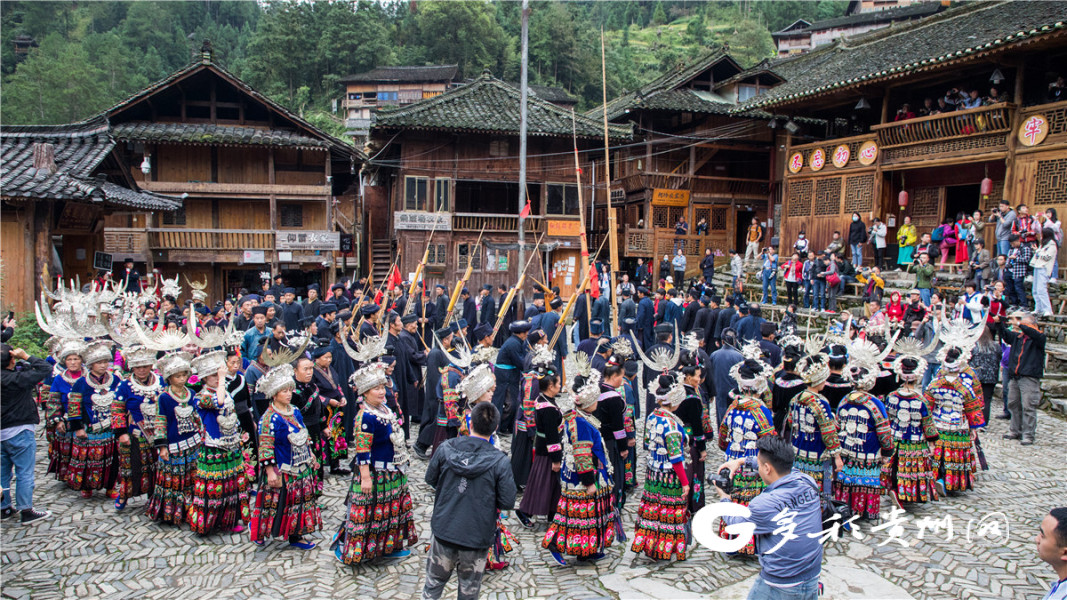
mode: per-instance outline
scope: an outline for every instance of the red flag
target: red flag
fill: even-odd
[[[402,280],[398,268],[395,264],[393,268],[388,277],[388,290],[391,291],[397,286],[402,284]]]
[[[531,205],[529,199],[528,199],[524,207],[520,212],[520,218],[523,219],[529,217],[531,210]]]

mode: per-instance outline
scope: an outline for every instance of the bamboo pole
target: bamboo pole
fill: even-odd
[[[579,223],[580,227],[579,234],[581,254],[581,269],[579,273],[583,279],[588,277],[590,267],[586,223],[584,213],[584,206],[581,177],[582,172],[580,166],[576,134],[576,125],[574,111],[572,106],[571,110],[572,128],[572,136],[574,148],[575,174],[577,186],[579,217]],[[587,312],[587,323],[590,322],[592,313],[590,295],[586,293],[585,300]]]
[[[452,294],[447,310],[446,315],[442,323],[447,325],[450,321],[462,290],[468,282],[472,274],[473,266],[473,258],[480,249],[480,245],[484,235],[485,225],[483,225],[480,234],[473,251],[468,256],[468,265],[462,278],[458,280]]]
[[[546,233],[542,232],[538,239],[534,249],[523,268],[515,285],[511,288],[503,301],[502,301],[494,327],[492,338],[496,336],[503,322],[506,313],[515,298],[517,291],[521,289],[524,283],[526,275],[526,271],[536,254]]]
[[[590,279],[590,274],[587,272],[575,294],[571,296],[564,308],[553,336],[548,344],[547,348],[553,348],[560,335],[565,328],[564,324],[566,319],[574,305],[578,295],[588,286]],[[598,249],[597,254],[603,249],[603,245],[608,240],[605,240]]]
[[[436,230],[437,225],[439,221],[435,220],[433,227],[427,240],[423,256],[417,267],[408,290],[408,302],[405,303],[404,316],[410,313],[414,306],[411,300],[417,287],[419,279],[428,259],[429,248]]]
[[[611,333],[613,337],[618,335],[618,305],[616,295],[616,273],[618,266],[617,224],[611,201],[609,143],[609,131],[607,113],[606,69],[606,60],[604,34],[602,26],[601,35],[602,76],[603,125],[604,133],[604,157],[605,161],[604,172],[608,230],[610,270],[610,287],[609,291],[611,303]]]

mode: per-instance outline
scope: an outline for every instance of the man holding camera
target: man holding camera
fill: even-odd
[[[3,490],[0,515],[5,520],[19,513],[23,524],[32,522],[49,516],[48,512],[37,511],[33,508],[34,472],[36,447],[35,430],[40,418],[33,398],[35,387],[51,373],[53,367],[43,359],[29,356],[22,348],[13,348],[6,343],[0,347],[0,424],[0,484]],[[17,480],[14,507],[11,498],[12,467]]]
[[[767,487],[748,504],[749,517],[733,516],[721,517],[726,524],[752,524],[761,570],[748,596],[748,600],[800,599],[817,600],[823,550],[820,539],[823,530],[821,500],[817,483],[809,476],[800,472],[793,472],[794,450],[790,442],[774,435],[760,437],[756,442],[758,453],[755,457],[739,458],[721,465],[717,472],[728,470],[730,479],[742,464],[756,471]],[[730,501],[730,495],[722,489],[713,475],[711,486],[725,503]]]

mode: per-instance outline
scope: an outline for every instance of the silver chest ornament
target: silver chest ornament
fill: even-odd
[[[194,408],[191,404],[183,403],[174,408],[177,424],[177,429],[179,434],[186,434],[198,432],[201,427],[194,413]]]
[[[309,436],[307,430],[291,425],[289,427],[296,427],[296,431],[291,431],[287,436],[291,449],[291,464],[295,467],[299,467],[311,462],[312,454],[309,443]]]
[[[111,418],[111,407],[116,395],[113,392],[109,391],[105,393],[94,392],[91,397],[91,401],[94,421],[97,428],[102,430],[110,428]]]

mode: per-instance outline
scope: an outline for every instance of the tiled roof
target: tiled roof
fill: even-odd
[[[572,95],[563,88],[548,86],[530,85],[529,88],[534,95],[543,100],[554,103],[562,103],[575,104],[578,102],[578,98]]]
[[[406,66],[381,66],[366,72],[347,76],[340,79],[341,83],[356,82],[362,82],[366,83],[377,82],[446,82],[454,80],[459,66],[451,63],[450,65]]]
[[[521,93],[517,87],[492,77],[487,73],[471,83],[447,91],[435,97],[397,108],[382,108],[377,113],[373,129],[391,129],[460,130],[515,135],[519,134]],[[572,136],[572,112],[530,94],[528,98],[528,136]],[[600,120],[574,113],[576,136],[584,138],[603,138],[603,126]],[[633,139],[631,126],[610,125],[609,134],[612,139]]]
[[[117,124],[112,127],[112,132],[116,139],[127,141],[146,141],[150,142],[234,146],[278,146],[302,148],[324,148],[328,145],[322,140],[303,135],[295,131],[239,126],[230,126],[196,123],[141,122],[133,121]]]
[[[898,77],[917,71],[936,68],[943,64],[1041,36],[1063,33],[1067,28],[1067,2],[973,2],[937,15],[835,42],[808,53],[771,62],[771,69],[787,82],[738,106],[736,112],[758,107],[771,107],[857,84]]]
[[[140,209],[171,211],[181,207],[181,199],[127,188],[108,182],[101,176],[94,176],[94,172],[113,150],[117,142],[109,136],[107,119],[97,118],[69,125],[45,126],[0,126],[0,195],[7,198],[55,199],[59,200],[98,201],[119,206]],[[35,169],[33,157],[35,144],[52,144],[56,167],[54,172]]]
[[[635,108],[652,108],[666,110],[688,110],[711,113],[726,112],[712,100],[701,102],[699,97],[688,93],[679,94],[669,93],[658,100],[650,100],[656,96],[669,92],[683,92],[687,91],[676,89],[720,61],[729,61],[738,72],[743,71],[732,58],[719,48],[692,62],[674,68],[636,91],[624,94],[608,102],[607,109],[609,119],[614,119]],[[598,107],[585,114],[600,117],[604,107]],[[652,102],[656,106],[648,106],[647,102]],[[679,104],[670,104],[676,100]]]
[[[944,9],[939,1],[922,1],[905,6],[897,8],[859,13],[818,21],[799,29],[786,29],[772,34],[773,37],[787,37],[806,36],[816,31],[822,31],[839,27],[858,26],[927,17]]]
[[[105,111],[104,115],[111,117],[132,105],[162,90],[176,82],[203,70],[211,71],[257,101],[296,124],[300,128],[305,129],[310,136],[320,138],[331,150],[335,156],[350,157],[354,154],[359,160],[365,160],[365,155],[360,151],[349,144],[323,131],[259,92],[212,60],[210,54],[202,53],[200,59],[139,91]]]

